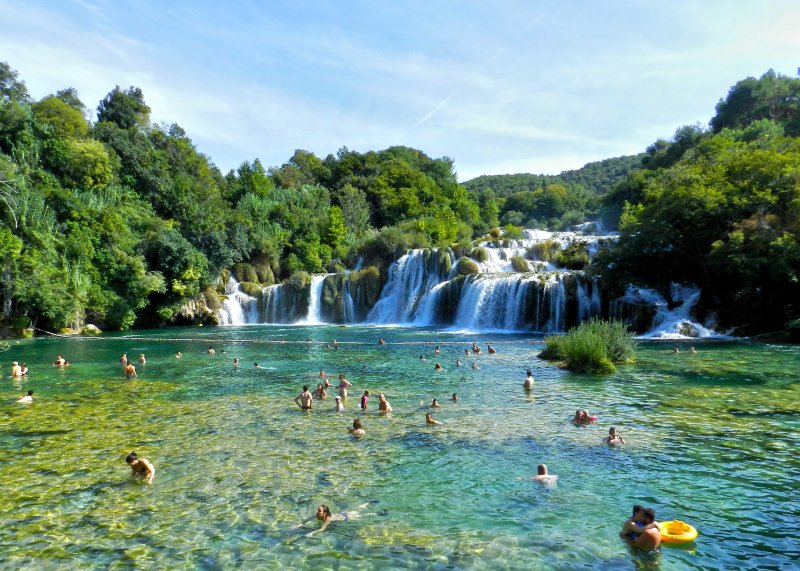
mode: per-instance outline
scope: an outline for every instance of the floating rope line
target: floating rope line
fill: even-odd
[[[211,345],[246,343],[272,345],[330,345],[334,347],[340,345],[365,346],[381,346],[377,342],[347,341],[304,340],[282,340],[245,338],[241,339],[197,338],[181,338],[138,336],[107,337],[101,336],[86,336],[59,334],[33,327],[37,331],[60,338],[69,339],[99,341],[136,341],[159,342],[179,342],[202,343]],[[406,341],[396,342],[386,341],[384,346],[395,345],[401,346],[410,345],[416,346],[423,345],[459,345],[470,344],[468,340],[460,341]],[[524,344],[544,344],[544,339],[532,339],[530,340],[514,340],[482,341],[481,344],[501,345]]]

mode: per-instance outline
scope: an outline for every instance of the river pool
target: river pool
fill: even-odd
[[[457,333],[427,328],[253,326],[146,331],[91,340],[48,338],[16,342],[0,358],[4,378],[0,389],[0,569],[230,568],[631,569],[643,563],[618,539],[617,532],[635,502],[655,507],[659,519],[682,519],[698,527],[700,538],[685,548],[661,548],[659,569],[794,568],[800,556],[800,436],[800,346],[711,341],[698,346],[698,355],[672,354],[672,344],[640,343],[637,363],[606,377],[576,376],[537,359],[541,338],[526,335]],[[333,394],[306,413],[291,402],[304,384],[316,385],[321,367],[334,379],[342,371],[353,384],[344,414],[333,412]],[[156,464],[155,485],[131,482],[124,457],[132,450]],[[307,521],[321,502],[338,512],[359,512],[347,521],[334,521],[326,532],[304,537],[319,524]],[[132,358],[148,355],[137,380],[123,380],[119,357],[124,351]],[[560,477],[550,488],[530,480],[540,462]],[[600,417],[595,425],[577,428],[569,420],[578,407]],[[19,382],[8,378],[12,360],[28,362],[29,377]],[[601,442],[613,424],[628,443],[614,450]],[[425,425],[426,404],[436,397],[443,403],[435,415],[443,424]],[[360,416],[368,434],[357,441],[345,429]],[[389,417],[377,413],[377,393],[384,393],[395,410]],[[537,380],[530,395],[521,389],[527,367]],[[465,360],[464,351],[475,339],[485,353]],[[357,406],[364,388],[372,393],[366,415]],[[28,406],[13,401],[31,388],[36,401]],[[58,353],[73,363],[64,370],[50,365]],[[336,337],[340,349],[326,350],[324,342]],[[491,340],[499,353],[484,351]],[[446,371],[432,370],[438,360]]]

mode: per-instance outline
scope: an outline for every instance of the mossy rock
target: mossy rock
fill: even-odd
[[[216,291],[212,288],[207,288],[203,293],[205,300],[206,306],[212,311],[216,311],[222,308],[222,302],[219,296]]]
[[[261,295],[262,291],[262,287],[258,283],[250,282],[245,281],[240,283],[240,289],[249,296],[257,298]]]
[[[250,263],[238,263],[233,266],[232,270],[238,282],[259,282],[258,277],[254,268]]]
[[[488,253],[486,249],[482,247],[477,247],[470,250],[469,257],[478,262],[485,262],[489,259]]]
[[[491,229],[490,228],[489,234],[492,238],[496,239],[500,237],[502,233],[502,231],[499,227],[495,227]]]
[[[274,285],[275,279],[273,272],[269,264],[254,264],[253,266],[256,272],[257,277],[260,284],[265,286]]]
[[[441,248],[443,249],[439,249],[438,254],[439,258],[438,259],[439,264],[443,272],[445,273],[449,272],[452,266],[451,258],[449,250],[445,248]]]
[[[303,271],[297,271],[291,275],[288,281],[289,285],[296,290],[301,290],[307,288],[310,284],[311,280],[311,276],[307,272]]]
[[[511,261],[512,266],[515,272],[525,273],[530,271],[530,266],[528,262],[521,256],[512,256]]]
[[[73,335],[77,334],[77,331],[69,327],[63,327],[58,329],[58,333],[64,335]]]
[[[92,324],[86,324],[81,330],[81,335],[88,336],[94,336],[101,335],[102,331],[96,326]]]
[[[463,257],[458,260],[457,267],[457,271],[459,275],[464,275],[479,274],[479,268],[478,264],[474,261],[465,257]]]

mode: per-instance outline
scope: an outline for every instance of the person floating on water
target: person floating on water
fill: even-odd
[[[354,419],[352,427],[348,427],[348,431],[355,437],[361,437],[365,435],[365,431],[359,418]]]
[[[238,357],[235,357],[233,361],[233,367],[238,369],[240,362]]]
[[[592,423],[596,421],[597,417],[589,414],[588,410],[584,409],[582,410],[576,410],[573,419],[573,423],[581,425],[587,425]]]
[[[153,464],[145,458],[138,458],[135,452],[131,452],[126,458],[126,463],[131,467],[133,479],[141,478],[144,483],[152,484],[155,476],[155,469]]]
[[[33,398],[33,390],[29,390],[27,394],[19,397],[16,402],[25,404],[32,403],[34,399]]]
[[[385,413],[389,413],[393,410],[391,406],[387,400],[384,394],[379,394],[379,411]]]
[[[456,367],[461,367],[462,363],[461,361],[457,359],[456,362]]]
[[[216,350],[211,346],[209,346],[207,350],[207,354],[210,355],[214,355],[216,354]]]
[[[690,347],[688,353],[692,355],[698,354],[695,348],[696,347]]]
[[[459,400],[459,398],[457,393],[453,393],[452,397],[452,401],[454,401],[455,402]]]
[[[425,359],[424,355],[420,355],[419,357],[419,361],[422,362],[426,361],[426,357]]]
[[[309,390],[308,385],[305,385],[302,392],[295,397],[294,401],[301,409],[306,410],[310,410],[312,407],[313,397]]]
[[[440,353],[440,347],[438,345],[435,347],[434,354],[435,355],[437,355],[437,357]]]
[[[138,377],[135,366],[132,363],[128,362],[123,369],[124,375],[126,379],[132,379]]]
[[[478,370],[480,368],[477,362],[473,362],[471,366],[472,369],[474,370]]]
[[[481,349],[480,348],[476,342],[474,342],[472,348],[472,352],[475,354],[479,354],[481,353]]]
[[[182,352],[178,351],[175,356],[177,358],[182,358],[183,355]]]
[[[527,375],[525,380],[523,384],[523,389],[526,390],[532,390],[534,381],[534,378],[532,374],[532,373],[531,369],[527,370]]]
[[[425,419],[426,423],[429,424],[441,424],[440,422],[434,419],[433,418],[431,413],[427,413]]]
[[[430,405],[428,406],[431,408],[440,408],[441,406],[436,398],[433,398]]]
[[[316,512],[314,517],[304,522],[297,527],[302,527],[315,520],[321,521],[323,525],[318,529],[308,533],[303,537],[311,537],[316,533],[322,532],[328,527],[331,522],[337,522],[342,521],[347,522],[357,519],[362,516],[361,510],[367,508],[369,504],[364,504],[360,506],[355,510],[342,512],[333,515],[328,506],[323,504],[317,507]],[[362,515],[365,516],[377,515],[368,513]]]
[[[609,428],[608,437],[605,438],[605,442],[609,445],[624,445],[625,442],[621,435],[617,432],[615,427]]]

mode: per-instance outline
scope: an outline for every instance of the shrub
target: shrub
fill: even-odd
[[[588,251],[586,243],[582,241],[576,241],[571,244],[558,256],[557,265],[561,267],[573,270],[581,270],[587,267],[590,263]]]
[[[491,229],[490,228],[489,234],[492,238],[496,239],[499,238],[502,232],[500,228],[496,227],[495,227]]]
[[[511,240],[516,240],[524,238],[524,233],[522,228],[509,224],[504,227],[503,238]]]
[[[486,262],[488,259],[488,253],[485,248],[481,247],[477,247],[472,249],[469,253],[469,257],[479,262]]]
[[[259,284],[252,282],[240,282],[240,287],[241,291],[245,293],[251,297],[260,297],[262,290],[261,286]]]
[[[310,283],[311,279],[310,275],[306,272],[301,270],[296,272],[291,275],[288,281],[291,286],[296,290],[301,290],[307,287]]]
[[[255,270],[251,264],[245,263],[238,263],[234,265],[232,269],[237,281],[242,282],[246,281],[251,282],[258,282],[258,277]]]
[[[531,271],[529,263],[521,256],[512,256],[511,261],[512,266],[515,272],[529,272]]]
[[[458,275],[466,275],[475,274],[479,273],[479,268],[478,264],[474,261],[465,257],[463,257],[458,260],[457,269]]]
[[[527,251],[529,258],[545,262],[550,262],[556,259],[561,252],[561,245],[557,242],[549,239],[542,242],[537,243],[530,247]]]
[[[629,363],[635,360],[635,342],[632,335],[623,322],[614,320],[606,321],[596,318],[579,325],[564,335],[548,335],[545,339],[545,348],[538,356],[544,359],[562,361],[566,369],[580,373],[610,373],[615,371],[614,364]]]

